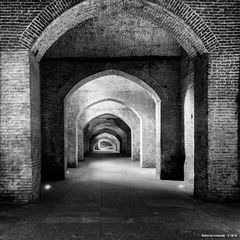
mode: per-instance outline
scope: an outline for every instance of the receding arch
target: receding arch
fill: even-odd
[[[71,93],[74,86],[78,85],[80,87],[84,85],[87,81],[86,82],[87,78],[90,81],[103,76],[113,75],[118,76],[124,77],[136,83],[141,82],[145,84],[143,87],[147,85],[151,90],[149,91],[154,93],[155,92],[158,98],[162,101],[168,102],[169,101],[169,97],[164,88],[162,88],[158,81],[155,80],[155,79],[148,75],[143,71],[141,69],[133,74],[127,72],[126,73],[127,69],[122,70],[116,69],[111,69],[113,68],[105,70],[92,74],[90,71],[89,75],[82,79],[79,79],[79,75],[81,72],[81,70],[76,72],[71,79],[68,80],[58,93],[58,97],[61,102],[63,98],[64,100],[65,98],[64,102],[66,102],[66,100]],[[157,86],[157,93],[152,89]],[[84,82],[82,81],[85,80]]]
[[[82,133],[87,124],[95,118],[107,114],[114,116],[120,119],[126,123],[131,130],[132,155],[131,153],[132,160],[142,160],[142,156],[141,151],[142,147],[142,140],[141,136],[142,128],[142,120],[137,113],[129,108],[124,104],[118,101],[114,101],[112,98],[111,101],[102,101],[92,104],[85,109],[85,114],[87,110],[92,111],[92,114],[87,114],[87,118],[82,119],[80,118],[84,116],[84,112],[80,112],[77,117],[76,120],[76,159],[83,159],[83,150],[81,146],[83,145]],[[113,112],[108,112],[110,111],[103,108],[102,110],[100,106],[104,103],[108,106],[118,109]],[[119,110],[119,108],[128,109],[128,118],[125,110]],[[82,123],[79,129],[79,122]],[[66,152],[67,156],[70,153]],[[66,138],[68,143],[68,138]],[[66,147],[66,151],[68,150]]]
[[[92,103],[87,106],[83,109],[83,111],[79,112],[79,113],[76,118],[76,121],[78,121],[78,120],[81,116],[82,114],[83,116],[84,112],[85,111],[97,104],[100,104],[106,102],[115,102],[127,107],[129,109],[133,112],[134,112],[134,114],[138,116],[139,120],[142,121],[142,118],[140,114],[133,108],[128,105],[124,102],[118,99],[106,98],[107,99],[103,99]],[[112,115],[114,115],[113,113]]]
[[[107,130],[102,130],[104,131],[100,131],[95,134],[90,138],[88,139],[90,148],[91,146],[91,142],[93,142],[98,136],[102,136],[102,134],[108,134],[114,137],[118,140],[119,144],[119,152],[121,151],[123,142],[122,139],[116,132]]]
[[[109,80],[113,75],[113,79],[120,77],[119,79],[123,78],[122,79],[127,82],[132,82],[137,85],[143,90],[155,106],[153,107],[156,109],[151,111],[152,117],[146,116],[146,112],[152,108],[146,107],[149,105],[138,104],[138,106],[132,106],[130,105],[134,105],[133,102],[131,104],[126,104],[123,99],[117,99],[114,95],[114,101],[125,105],[135,113],[140,118],[141,122],[141,129],[146,129],[139,134],[143,134],[141,138],[145,138],[148,139],[152,134],[152,137],[146,145],[151,145],[144,149],[144,151],[142,147],[139,148],[144,152],[140,156],[141,167],[156,167],[156,163],[160,173],[161,145],[160,143],[161,139],[161,124],[160,126],[161,118],[161,101],[158,95],[150,86],[140,79],[124,72],[111,69],[97,73],[87,77],[79,82],[70,90],[65,98],[65,110],[68,103],[74,94],[87,84],[95,80],[102,79],[107,76]],[[112,98],[102,99],[99,95],[98,98],[102,100],[92,100],[88,106],[82,106],[79,113],[83,112],[89,107],[93,106],[96,102],[103,103],[106,101],[112,101]],[[141,114],[138,113],[138,111],[144,112],[144,120],[142,120]],[[149,157],[156,151],[156,162],[154,157]],[[152,153],[147,158],[147,152],[149,152],[152,151]],[[155,119],[155,123],[150,123],[151,119]],[[155,150],[151,150],[154,144],[156,144]],[[150,124],[153,126],[146,126]],[[150,159],[148,160],[143,160],[148,158]],[[145,157],[141,158],[144,154]],[[67,114],[65,111],[65,117]],[[140,157],[136,157],[137,160]],[[75,124],[76,128],[78,126]],[[80,159],[84,156],[81,154],[82,157]],[[137,100],[140,102],[141,100]],[[137,107],[137,109],[134,108]]]
[[[96,118],[89,122],[89,126],[88,124],[84,129],[84,145],[85,149],[84,150],[84,154],[88,154],[90,149],[89,145],[89,141],[90,141],[97,135],[105,132],[113,135],[118,138],[119,142],[120,142],[121,146],[120,152],[127,155],[127,156],[131,156],[131,129],[122,121],[118,118],[116,119],[120,121],[120,125],[114,121],[114,117],[112,121],[102,118],[105,117],[111,117],[111,115],[103,115],[101,116]]]
[[[86,127],[87,124],[91,121],[97,118],[105,115],[115,117],[120,119],[124,122],[125,122],[128,127],[132,130],[133,126],[131,125],[131,121],[130,123],[126,118],[125,120],[123,119],[115,113],[114,114],[112,113],[102,113],[98,115],[97,113],[93,118],[92,116],[88,122],[87,122],[83,128]],[[104,102],[106,101],[99,101],[101,102],[97,102],[94,104],[90,106],[93,106],[100,103]],[[138,117],[139,121],[141,121],[141,119],[138,114],[137,115],[134,111],[133,113]],[[114,102],[116,102],[125,106],[126,106],[126,105],[120,102],[112,100]],[[78,120],[81,115],[80,113],[78,116]],[[88,106],[87,110],[89,108]]]
[[[143,1],[139,0],[115,0],[111,1],[105,0],[101,1],[97,0],[76,1],[64,0],[55,0],[44,9],[28,26],[21,35],[20,42],[23,46],[31,50],[39,61],[48,48],[62,35],[70,28],[93,17],[121,11],[125,11],[140,16],[144,19],[153,23],[163,28],[173,35],[190,56],[194,56],[198,53],[203,54],[201,53],[207,52],[218,46],[218,40],[211,30],[197,13],[180,0],[164,1],[155,2],[148,0]]]
[[[102,142],[106,142],[111,146],[110,150],[113,151],[118,152],[118,150],[116,145],[117,144],[112,141],[108,139],[101,139],[103,140],[99,140],[93,144],[91,148],[92,148],[92,152],[99,150],[102,151],[101,147],[98,147],[98,149],[96,149],[96,146],[100,146],[98,145],[102,143]],[[105,148],[104,150],[106,150]]]
[[[139,85],[146,90],[151,97],[152,97],[156,104],[160,104],[161,100],[161,96],[157,96],[159,95],[147,84],[139,78],[125,72],[117,70],[111,69],[109,70],[105,70],[89,76],[85,78],[80,81],[73,87],[71,89],[67,94],[65,97],[64,102],[65,103],[71,96],[75,91],[87,83],[88,83],[96,79],[107,76],[119,76],[131,81]],[[164,99],[165,97],[166,99],[166,94],[163,89],[162,94]]]
[[[105,99],[102,95],[98,95],[97,99],[93,100],[88,96],[88,101],[89,105],[86,105],[86,103],[82,106],[79,101],[78,105],[81,109],[76,117],[75,128],[77,130],[73,130],[78,137],[78,129],[77,122],[81,114],[96,104],[103,104],[110,101],[124,105],[136,114],[140,120],[141,128],[140,134],[141,144],[142,147],[142,139],[147,142],[145,143],[148,147],[144,148],[140,147],[140,150],[143,151],[136,159],[140,158],[141,166],[144,167],[154,167],[157,165],[160,170],[160,161],[161,157],[160,142],[160,122],[161,116],[160,107],[161,101],[157,93],[147,84],[140,79],[124,72],[118,71],[112,69],[97,73],[87,77],[79,82],[70,90],[66,96],[64,101],[65,111],[65,118],[67,114],[66,110],[70,104],[71,99],[77,99],[75,95],[79,94],[81,89],[85,84],[90,83],[95,80],[97,80],[97,84],[104,80],[103,82],[111,80],[115,84],[122,79],[127,82],[132,82],[138,86],[136,89],[141,89],[147,98],[150,105],[146,105],[140,104],[142,98],[140,99],[140,95],[133,95],[138,97],[137,104],[133,101],[131,96],[131,105],[126,104],[126,100],[122,95],[120,99],[114,96]],[[80,155],[80,159],[83,159],[82,149],[79,155],[77,150],[74,159],[78,160]],[[73,143],[70,147],[67,143],[68,146],[65,146],[65,149],[71,148],[73,152]],[[144,122],[141,116],[144,112]],[[151,115],[146,116],[147,111]],[[83,140],[81,138],[80,143],[82,144]],[[143,112],[138,115],[138,111]],[[79,107],[75,107],[76,111]],[[130,99],[130,95],[127,97]],[[68,125],[66,122],[65,120],[65,124]],[[149,112],[150,108],[152,110]],[[75,145],[78,146],[78,143]],[[89,85],[86,89],[88,89]],[[96,88],[96,86],[92,85]]]
[[[93,146],[97,143],[99,143],[104,140],[108,141],[113,145],[114,145],[117,152],[120,152],[120,143],[118,139],[113,135],[107,133],[104,133],[97,135],[92,141],[90,144],[91,145],[91,149],[93,150]]]

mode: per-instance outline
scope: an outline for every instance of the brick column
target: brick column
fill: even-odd
[[[37,199],[39,195],[40,185],[40,108],[39,104],[40,100],[38,64],[31,61],[27,51],[18,51],[14,52],[2,52],[0,62],[0,97],[0,159],[0,197],[4,200],[19,202],[28,202]]]
[[[239,193],[238,178],[239,174],[238,145],[238,127],[237,102],[239,75],[239,57],[233,54],[221,53],[223,54],[214,53],[209,56],[205,55],[200,57],[196,57],[195,61],[195,196],[204,199],[221,201],[239,198]]]

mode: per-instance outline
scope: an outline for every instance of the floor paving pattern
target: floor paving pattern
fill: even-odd
[[[240,239],[240,204],[217,204],[197,200],[192,197],[193,186],[187,182],[165,181],[156,180],[155,169],[141,169],[138,163],[116,154],[102,154],[98,153],[87,158],[84,162],[80,162],[79,167],[75,169],[68,169],[66,180],[42,184],[42,196],[37,203],[21,206],[16,206],[0,204],[0,239],[9,240],[159,240]],[[46,188],[48,184],[50,189]]]

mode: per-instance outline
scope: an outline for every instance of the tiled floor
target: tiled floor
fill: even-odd
[[[216,204],[203,202],[192,197],[192,186],[185,182],[165,181],[156,180],[154,169],[141,169],[137,162],[133,162],[128,158],[117,157],[112,155],[102,155],[98,154],[81,163],[78,169],[69,169],[67,180],[49,183],[52,188],[46,191],[43,184],[42,195],[39,203],[17,207],[0,205],[0,239],[9,240],[107,240],[177,240],[185,239],[189,240],[202,239],[240,239],[240,204]],[[228,234],[235,234],[231,238]]]

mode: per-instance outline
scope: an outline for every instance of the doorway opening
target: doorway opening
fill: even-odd
[[[119,146],[126,155],[131,157],[133,161],[139,161],[141,167],[155,167],[160,164],[156,162],[160,160],[160,149],[156,146],[160,146],[160,99],[154,91],[139,79],[128,74],[114,70],[109,70],[94,75],[82,80],[74,86],[65,98],[65,139],[65,164],[69,167],[77,167],[79,161],[83,161],[85,156],[89,151],[89,144],[91,150],[91,145],[89,141],[96,134],[113,134],[108,131],[114,132],[114,138],[120,137],[122,142]]]

